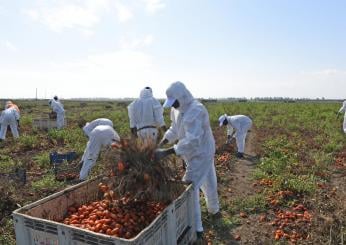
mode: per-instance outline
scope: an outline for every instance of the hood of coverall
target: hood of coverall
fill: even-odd
[[[13,105],[12,101],[7,101],[5,105],[5,109],[7,109],[11,107]]]
[[[184,84],[178,81],[171,84],[169,88],[166,90],[166,94],[168,99],[174,99],[179,101],[179,106],[177,109],[178,111],[183,112],[187,109],[190,104],[194,101],[194,98],[190,92],[185,86]]]
[[[219,121],[219,125],[220,127],[223,126],[223,123],[226,118],[227,118],[227,114],[224,114],[220,116],[218,120]]]
[[[147,87],[147,88],[142,89],[140,93],[140,97],[141,99],[148,98],[149,98],[153,97],[152,89]]]

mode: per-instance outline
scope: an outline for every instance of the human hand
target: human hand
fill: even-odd
[[[160,148],[155,150],[154,153],[154,158],[157,162],[158,161],[166,157],[171,154],[174,154],[175,152],[173,147],[170,147],[172,148],[164,149]]]
[[[233,136],[229,135],[228,134],[226,144],[230,144],[232,139],[232,137]]]
[[[164,138],[164,139],[161,140],[158,145],[159,148],[163,147],[164,145],[168,143],[168,140]]]

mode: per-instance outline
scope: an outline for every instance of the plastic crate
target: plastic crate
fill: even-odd
[[[57,125],[56,120],[43,118],[39,118],[41,119],[33,119],[33,120],[32,124],[34,128],[37,128],[42,130],[46,130],[54,128],[57,128]],[[66,117],[64,120],[64,125],[66,125],[67,124]]]
[[[33,119],[33,127],[44,130],[46,129],[57,128],[56,120],[48,119]]]
[[[131,244],[152,245],[158,245],[189,244],[193,242],[196,234],[193,215],[194,213],[193,206],[193,190],[192,185],[187,186],[184,192],[175,200],[147,227],[143,230],[135,237],[131,239],[124,239],[97,233],[75,227],[52,221],[62,219],[66,213],[67,208],[72,205],[82,205],[97,200],[101,194],[98,188],[98,184],[102,179],[96,178],[71,187],[14,211],[13,214],[16,236],[16,241],[18,245],[32,245],[36,244],[55,245],[127,245]]]
[[[55,164],[57,165],[63,163],[65,161],[70,162],[74,160],[78,157],[76,152],[72,151],[74,152],[60,153],[54,152],[50,153],[49,158],[50,156],[50,162],[51,164]]]

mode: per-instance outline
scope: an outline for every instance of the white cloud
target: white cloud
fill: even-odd
[[[26,15],[31,18],[31,19],[36,21],[39,20],[40,16],[39,12],[38,10],[30,9],[23,9],[22,12],[25,16]]]
[[[127,6],[119,2],[115,2],[115,8],[117,13],[117,17],[120,22],[126,22],[130,20],[134,17],[134,15],[129,6]]]
[[[4,45],[6,48],[7,49],[13,52],[17,52],[18,50],[18,49],[14,44],[9,41],[5,41],[4,44]]]
[[[66,28],[66,29],[70,28],[79,27],[89,28],[96,24],[99,20],[97,16],[93,12],[83,8],[77,6],[70,5],[64,6],[51,9],[42,10],[33,18],[37,20],[40,19],[40,21],[49,27],[53,31],[59,32]]]
[[[4,7],[2,6],[0,6],[0,16],[3,15],[5,15],[6,11]]]
[[[346,79],[346,70],[341,70],[333,68],[328,68],[321,70],[317,71],[313,71],[307,72],[303,71],[302,74],[304,76],[313,77],[321,79],[328,77],[345,77]]]
[[[61,95],[63,97],[124,97],[137,96],[141,88],[147,85],[143,82],[150,81],[161,81],[155,78],[158,70],[151,55],[143,52],[131,50],[121,50],[112,52],[90,55],[84,59],[77,60],[61,63],[54,63],[36,64],[35,67],[28,68],[27,66],[5,67],[0,67],[0,81],[10,81],[20,86],[20,89],[14,92],[9,88],[2,89],[0,92],[0,97],[31,97],[36,86],[41,91],[48,90],[47,94],[53,93]],[[153,86],[152,82],[149,86]]]
[[[26,15],[35,21],[38,21],[47,26],[52,30],[56,32],[60,32],[65,29],[69,29],[76,28],[87,30],[96,26],[100,22],[103,11],[104,13],[109,7],[109,0],[104,0],[72,1],[63,0],[61,1],[54,1],[53,4],[49,4],[43,5],[42,2],[38,2],[37,6],[30,9],[25,9],[21,12]]]
[[[123,49],[136,49],[145,47],[149,46],[153,43],[154,39],[152,35],[147,35],[144,38],[140,39],[141,38],[130,39],[125,37],[121,38],[120,43],[120,47]]]
[[[155,13],[162,9],[166,6],[163,0],[141,0],[144,2],[146,10],[150,13],[154,14]]]
[[[45,25],[55,32],[61,32],[67,29],[73,29],[71,28],[91,30],[101,22],[103,17],[107,14],[109,14],[116,17],[120,23],[124,23],[134,19],[139,12],[143,10],[153,14],[164,8],[165,4],[163,0],[125,0],[127,1],[119,0],[62,0],[48,1],[36,0],[35,4],[32,7],[22,10],[22,13],[35,21],[37,21]]]

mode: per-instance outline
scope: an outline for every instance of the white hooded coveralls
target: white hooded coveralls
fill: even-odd
[[[18,138],[19,136],[17,119],[18,120],[20,119],[20,115],[17,110],[13,107],[9,107],[11,108],[6,109],[1,113],[0,120],[1,127],[0,134],[0,139],[4,140],[6,138],[7,128],[9,126],[10,126],[12,134],[14,138]]]
[[[89,135],[89,140],[87,144],[86,148],[82,157],[83,165],[80,172],[79,180],[85,180],[88,176],[92,168],[95,164],[102,147],[111,145],[113,142],[120,141],[120,138],[116,131],[109,125],[99,125],[94,128]]]
[[[158,135],[158,127],[161,127],[165,125],[163,114],[163,110],[162,106],[158,100],[154,98],[152,92],[151,88],[144,88],[140,93],[140,97],[131,103],[128,107],[128,112],[130,124],[130,128],[137,128],[137,136],[144,141],[148,141],[156,143]]]
[[[346,132],[346,99],[343,103],[342,107],[339,109],[339,113],[344,112],[345,112],[344,116],[343,125],[343,130],[345,134]]]
[[[112,127],[113,127],[113,123],[110,119],[104,118],[99,118],[87,123],[86,124],[83,128],[83,132],[89,137],[90,134],[94,128],[100,125],[108,125]]]
[[[178,141],[174,146],[175,153],[183,158],[187,165],[186,171],[183,180],[188,181],[192,181],[194,188],[195,223],[197,232],[203,231],[201,216],[200,201],[199,197],[200,191],[200,187],[203,192],[206,200],[208,211],[214,214],[219,211],[219,205],[217,189],[217,181],[214,163],[215,143],[210,125],[208,112],[202,104],[193,98],[191,94],[181,82],[175,82],[166,91],[167,97],[178,99],[180,106],[175,110],[172,106],[170,118],[171,117],[172,124],[163,137],[171,143]]]
[[[61,102],[53,99],[54,100],[50,100],[50,105],[53,111],[56,112],[57,116],[57,120],[56,121],[58,130],[63,128],[65,124],[64,119],[65,115],[65,111]]]
[[[233,131],[234,128],[235,130],[235,135],[238,152],[243,153],[244,153],[245,147],[245,141],[248,130],[251,128],[252,124],[252,120],[248,117],[244,115],[236,115],[232,116],[227,116],[227,122],[228,120],[227,129],[227,135],[232,135]]]

